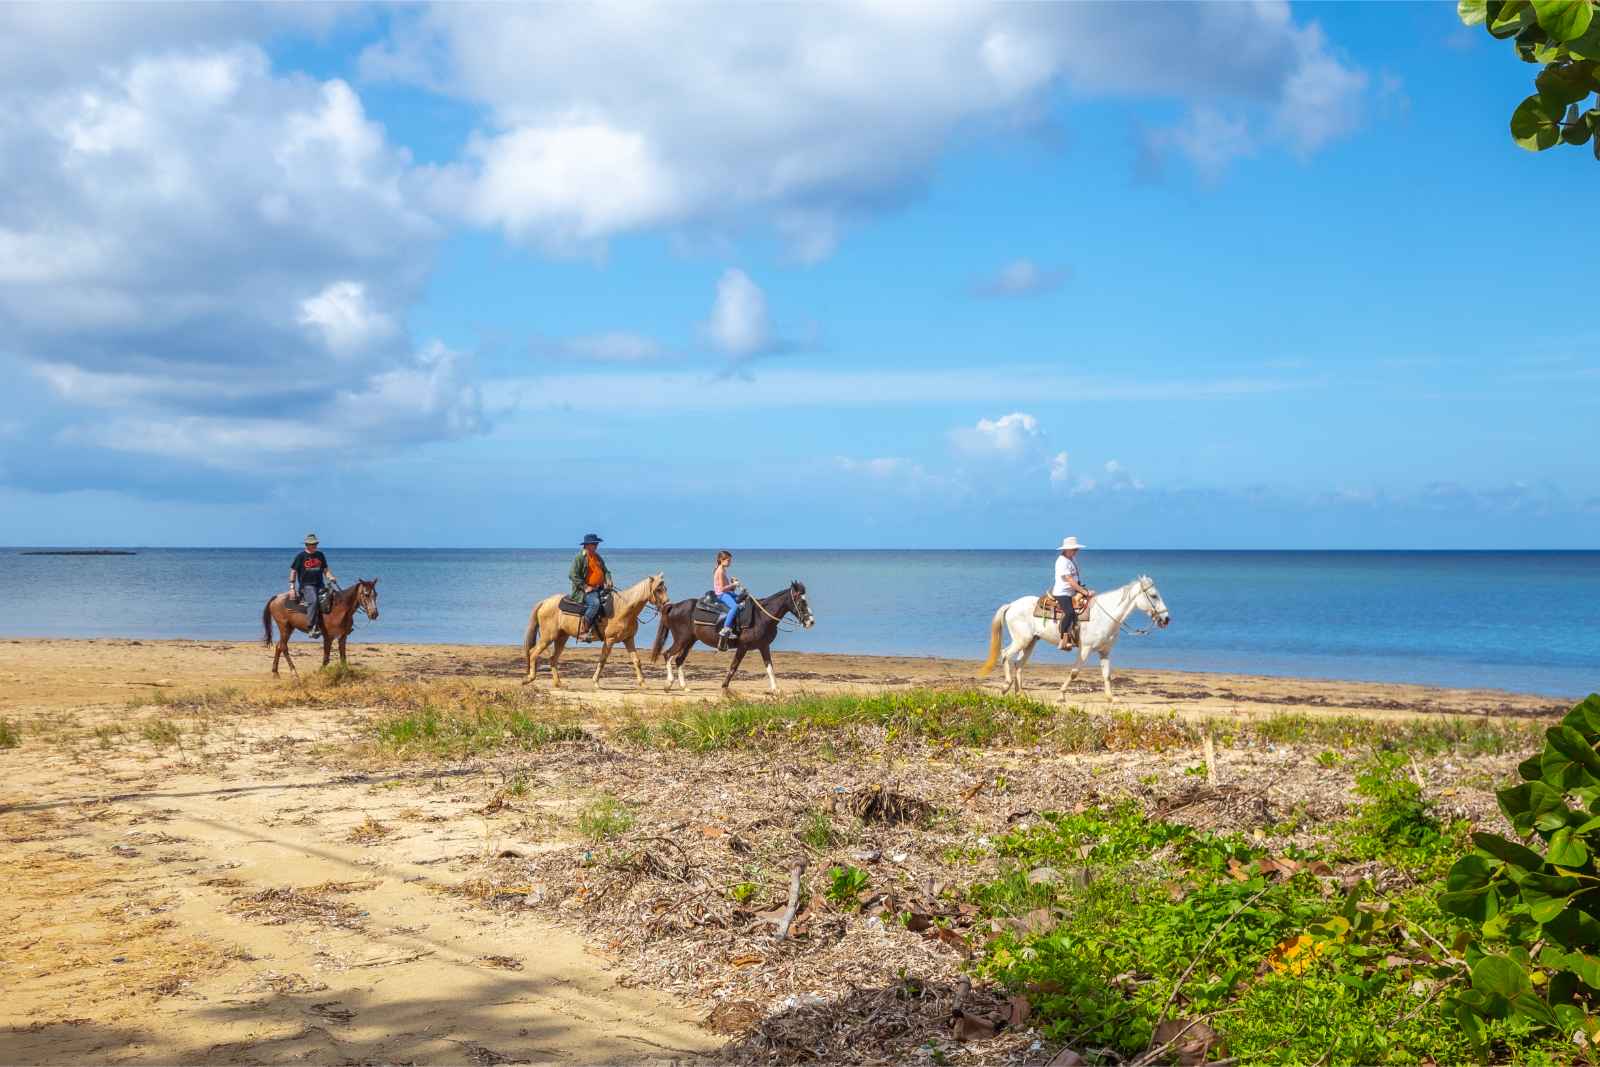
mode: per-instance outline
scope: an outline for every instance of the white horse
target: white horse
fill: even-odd
[[[1146,575],[1109,592],[1099,594],[1091,599],[1084,618],[1080,619],[1077,659],[1067,680],[1061,687],[1061,700],[1066,698],[1068,689],[1091,652],[1098,653],[1106,698],[1112,698],[1110,679],[1110,653],[1128,617],[1136,610],[1145,610],[1156,626],[1164,628],[1170,623],[1170,615],[1153,580]],[[1040,638],[1060,642],[1059,622],[1035,616],[1038,596],[1026,596],[1002,605],[993,616],[988,657],[979,672],[980,677],[988,677],[998,659],[1003,659],[1006,683],[1003,692],[1022,692],[1022,669]],[[1009,630],[1012,639],[1001,654],[1001,630],[1003,623]]]

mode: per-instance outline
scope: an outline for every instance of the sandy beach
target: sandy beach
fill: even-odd
[[[713,1054],[746,1059],[782,1030],[784,997],[874,981],[874,960],[841,944],[781,958],[761,936],[721,928],[714,949],[698,941],[704,922],[642,938],[635,918],[591,907],[563,885],[580,838],[573,820],[599,790],[631,807],[643,841],[669,838],[711,870],[735,829],[780,856],[794,813],[860,784],[885,781],[967,814],[940,842],[886,834],[874,849],[909,853],[895,877],[933,885],[939,850],[1006,824],[1017,811],[1122,791],[1166,804],[1191,784],[1197,749],[1182,739],[1088,753],[907,749],[893,760],[816,754],[803,750],[708,757],[613,747],[618,722],[662,720],[721,701],[715,657],[691,656],[689,693],[664,694],[662,668],[646,664],[648,688],[636,690],[625,658],[612,660],[598,693],[590,684],[593,650],[571,653],[562,694],[521,685],[520,651],[511,647],[360,645],[350,651],[364,678],[349,694],[268,673],[271,653],[255,644],[110,640],[0,641],[0,711],[14,742],[0,750],[0,864],[9,895],[0,910],[0,963],[10,976],[0,1027],[0,1062],[645,1062]],[[1133,670],[1116,676],[1114,709],[1159,721],[1382,718],[1415,722],[1454,717],[1534,728],[1566,704],[1504,692]],[[368,750],[386,685],[450,700],[511,701],[551,720],[582,724],[581,741],[456,758],[375,756]],[[1338,810],[1350,778],[1309,746],[1237,742],[1221,758],[1238,783],[1212,793],[1260,833],[1270,810],[1312,820]],[[975,661],[779,653],[777,675],[787,695],[973,686]],[[1413,766],[1465,813],[1493,818],[1492,785],[1514,766],[1518,753],[1426,756]],[[960,957],[914,941],[886,943],[884,967],[921,967],[931,980],[954,981]],[[1030,696],[1053,700],[1066,668],[1046,662],[1029,671]],[[1077,682],[1069,701],[1093,714],[1110,712],[1095,675]],[[964,1055],[1027,1062],[1027,1042],[997,1040]],[[766,679],[756,670],[735,682],[737,696],[765,698]],[[311,645],[298,643],[302,673],[312,675]]]

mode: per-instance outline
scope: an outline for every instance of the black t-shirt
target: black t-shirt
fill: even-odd
[[[327,568],[326,558],[320,550],[310,552],[302,551],[295,556],[291,569],[296,573],[298,584],[320,587],[324,584],[324,574]]]

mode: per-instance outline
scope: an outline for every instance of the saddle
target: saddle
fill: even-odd
[[[561,614],[580,616],[584,614],[586,607],[582,599],[575,600],[568,594],[562,597],[559,603],[559,609]],[[614,613],[614,595],[612,590],[602,590],[601,595],[601,605],[600,618],[610,618]]]
[[[694,604],[693,621],[720,631],[723,618],[727,613],[727,608],[712,591],[708,591]],[[737,594],[738,607],[734,614],[734,620],[732,628],[736,634],[749,627],[754,621],[754,605],[747,593]]]
[[[1061,602],[1048,590],[1039,598],[1034,611],[1035,617],[1056,621],[1063,617]],[[1081,620],[1089,604],[1089,597],[1081,593],[1072,595],[1072,606],[1075,617]]]

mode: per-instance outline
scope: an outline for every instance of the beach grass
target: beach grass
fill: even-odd
[[[0,748],[12,748],[18,746],[21,741],[21,731],[17,724],[8,719],[0,719]]]
[[[1219,744],[1317,746],[1332,750],[1327,758],[1337,760],[1339,751],[1364,751],[1386,745],[1429,756],[1450,753],[1485,755],[1519,752],[1538,745],[1545,724],[1531,721],[1441,716],[1425,719],[1380,719],[1338,714],[1317,717],[1293,712],[1252,720],[1215,718],[1198,721],[1177,716],[1129,712],[1095,713],[1030,698],[981,691],[921,689],[864,694],[805,695],[777,700],[739,701],[700,707],[671,718],[653,721],[636,719],[613,731],[622,744],[705,753],[782,741],[833,740],[869,728],[875,742],[916,741],[963,747],[1040,747],[1057,752],[1158,751],[1201,744],[1208,732]]]
[[[585,740],[589,736],[581,726],[568,721],[551,721],[519,709],[490,705],[475,708],[443,707],[425,704],[416,710],[382,715],[371,722],[370,736],[380,750],[397,756],[460,757],[505,750],[529,751],[560,742]]]

